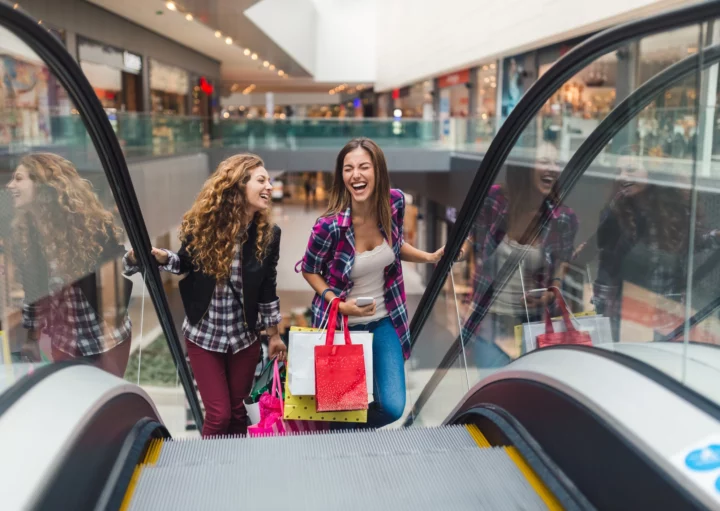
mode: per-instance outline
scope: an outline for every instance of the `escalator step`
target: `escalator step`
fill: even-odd
[[[379,456],[370,449],[363,454],[329,457],[302,452],[311,445],[293,445],[283,452],[294,455],[283,456],[281,451],[256,451],[254,459],[249,456],[235,463],[219,464],[212,461],[192,465],[146,466],[142,471],[129,510],[161,510],[234,509],[273,510],[282,509],[332,510],[343,509],[351,510],[386,509],[415,511],[419,509],[486,510],[548,509],[503,448],[440,450],[429,452],[408,451],[387,453]],[[338,435],[361,441],[361,434]],[[267,442],[247,442],[235,439],[235,443],[260,444]],[[320,435],[326,440],[334,435]]]
[[[218,464],[243,463],[259,456],[267,456],[284,460],[291,458],[304,459],[332,458],[354,456],[375,456],[409,454],[421,452],[437,452],[477,449],[478,444],[469,431],[463,426],[450,426],[441,428],[419,428],[340,433],[333,433],[255,438],[249,439],[227,438],[203,440],[199,439],[172,441],[165,442],[155,466],[190,465],[207,463]]]

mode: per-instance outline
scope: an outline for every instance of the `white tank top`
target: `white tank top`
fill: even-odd
[[[353,287],[347,298],[347,302],[360,297],[375,297],[376,309],[375,315],[367,317],[350,316],[348,320],[349,325],[364,324],[384,318],[388,316],[384,298],[385,275],[384,271],[386,267],[393,263],[395,259],[394,253],[386,240],[382,244],[370,251],[356,254],[350,277],[353,283]]]

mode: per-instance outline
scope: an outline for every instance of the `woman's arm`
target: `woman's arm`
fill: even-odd
[[[444,247],[443,247],[436,251],[431,253],[420,250],[412,246],[406,242],[404,242],[401,247],[400,252],[401,261],[415,263],[427,263],[438,264],[444,253]]]
[[[189,272],[192,268],[192,261],[184,245],[178,253],[173,252],[167,249],[152,247],[151,253],[158,265],[160,270],[179,275]],[[130,276],[140,271],[140,267],[133,249],[131,249],[123,258],[123,275]]]

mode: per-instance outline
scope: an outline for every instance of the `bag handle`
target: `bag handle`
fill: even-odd
[[[337,324],[337,317],[339,313],[340,300],[336,301],[333,301],[330,313],[326,338],[326,345],[328,346],[333,345]],[[350,332],[348,326],[348,320],[347,316],[342,315],[342,321],[343,331],[344,337],[344,341],[346,345],[352,344],[350,337]]]
[[[550,286],[548,290],[552,291],[555,297],[563,319],[567,332],[573,332],[577,331],[570,317],[570,314],[563,296],[559,288],[555,286]],[[554,329],[552,324],[551,313],[549,307],[546,307],[546,318],[545,322],[547,334],[554,333]]]
[[[273,369],[273,381],[271,391],[271,395],[279,398],[280,402],[281,412],[284,418],[284,403],[282,394],[280,374],[279,371],[279,363],[276,357],[275,359]]]

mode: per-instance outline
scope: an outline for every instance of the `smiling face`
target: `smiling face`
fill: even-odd
[[[370,154],[363,147],[359,147],[349,152],[344,157],[342,173],[344,184],[351,196],[354,203],[359,204],[363,203],[371,199],[375,190],[375,171]]]
[[[619,175],[617,180],[622,194],[627,197],[635,196],[646,189],[648,185],[648,172],[640,163],[638,157],[624,156],[618,159]]]
[[[557,162],[558,152],[556,148],[548,143],[539,147],[535,164],[535,168],[533,174],[533,183],[536,190],[544,197],[548,196],[551,192],[559,176],[561,170]]]
[[[31,179],[28,171],[26,167],[21,164],[16,170],[11,181],[7,186],[12,196],[14,205],[16,208],[20,209],[29,207],[33,202],[35,195],[35,183]]]
[[[250,178],[246,185],[245,191],[249,213],[253,216],[256,212],[264,210],[270,207],[272,186],[268,173],[264,167],[260,166],[252,170],[250,174]]]

